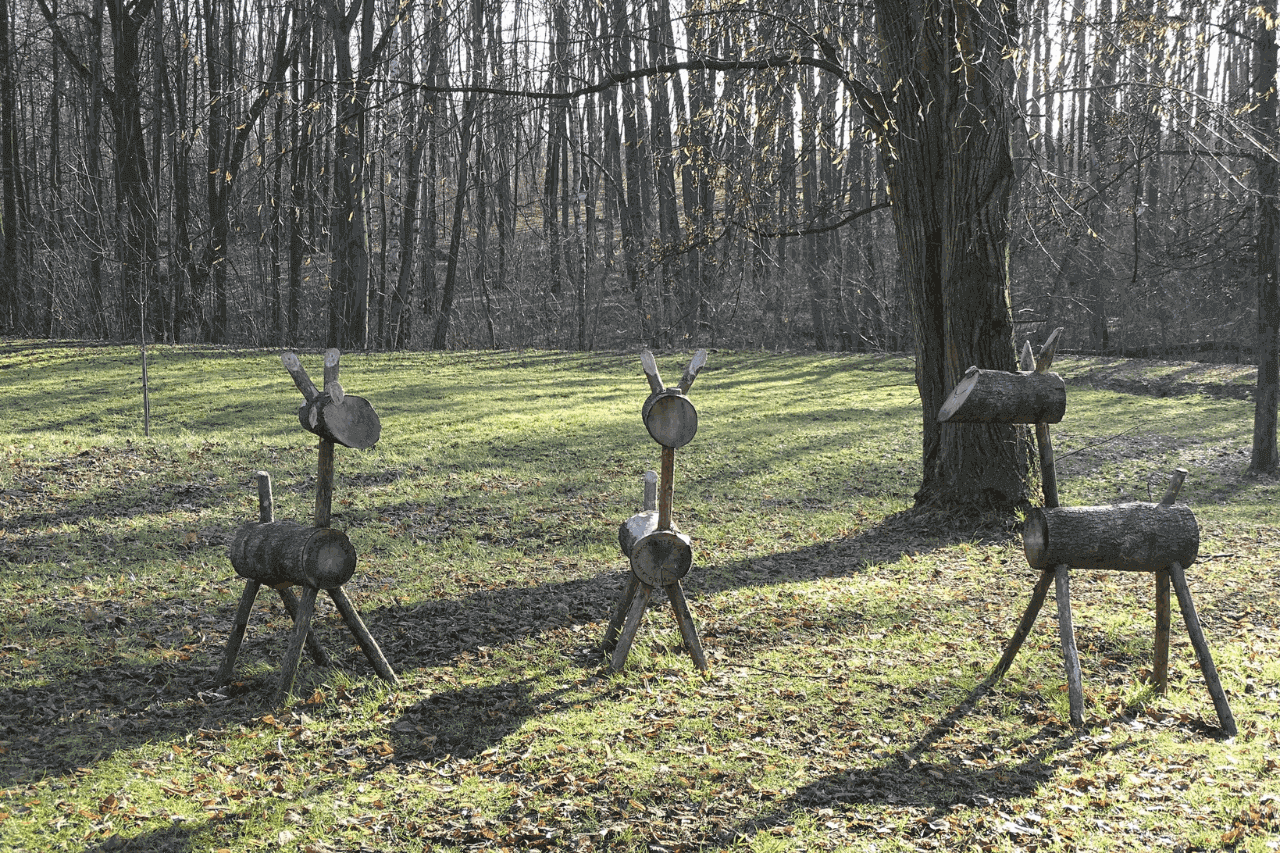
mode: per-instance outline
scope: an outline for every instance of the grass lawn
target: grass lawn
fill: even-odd
[[[985,695],[974,696],[1025,608],[1037,574],[1026,565],[1016,522],[907,513],[919,476],[920,411],[910,360],[898,356],[711,354],[690,395],[700,415],[697,438],[676,453],[674,519],[694,542],[694,566],[684,584],[711,668],[695,670],[663,594],[655,595],[622,674],[610,674],[599,641],[626,579],[616,526],[641,507],[643,472],[660,458],[638,415],[648,390],[637,355],[512,352],[344,355],[341,384],[378,409],[383,437],[371,450],[337,449],[333,525],[347,531],[360,557],[347,591],[401,679],[393,686],[377,678],[324,595],[313,627],[333,666],[303,658],[291,703],[272,705],[291,622],[275,593],[259,595],[230,685],[214,684],[242,586],[225,553],[235,528],[257,518],[256,469],[273,475],[277,519],[309,520],[316,481],[316,440],[297,423],[298,393],[275,353],[156,348],[149,353],[151,436],[143,436],[140,358],[136,348],[0,340],[0,674],[0,851],[150,851],[693,850],[1280,851],[1280,521],[1277,479],[1246,477],[1253,405],[1214,387],[1240,377],[1126,364],[1124,393],[1107,386],[1116,365],[1060,357],[1057,368],[1069,382],[1067,417],[1053,429],[1063,505],[1159,499],[1174,467],[1190,470],[1181,495],[1200,521],[1200,556],[1186,574],[1240,733],[1225,740],[1175,606],[1168,695],[1147,686],[1153,650],[1151,575],[1073,573],[1074,618],[1085,686],[1086,726],[1071,727],[1052,597],[1007,676]],[[689,353],[658,357],[666,381],[678,380]],[[320,354],[302,353],[304,367],[319,381]]]

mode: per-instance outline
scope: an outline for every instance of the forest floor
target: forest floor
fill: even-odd
[[[1064,506],[1159,498],[1174,467],[1190,471],[1181,496],[1200,522],[1199,557],[1186,574],[1240,734],[1225,738],[1175,607],[1168,694],[1152,689],[1151,576],[1075,571],[1071,598],[1085,689],[1085,725],[1071,726],[1052,596],[1008,674],[989,691],[979,690],[1027,603],[1037,574],[1026,565],[1016,518],[958,518],[909,510],[919,475],[919,404],[907,358],[714,352],[689,395],[700,416],[697,438],[676,453],[674,519],[695,543],[694,567],[683,582],[711,667],[696,671],[661,592],[653,599],[622,673],[610,673],[599,644],[626,579],[616,526],[639,508],[641,473],[659,460],[638,414],[648,391],[636,356],[517,352],[343,356],[342,384],[380,412],[383,437],[370,451],[337,450],[334,517],[361,555],[347,591],[399,676],[396,685],[378,679],[323,595],[313,628],[334,662],[323,668],[304,656],[290,702],[272,702],[291,621],[269,589],[257,598],[231,683],[214,683],[242,588],[225,555],[233,531],[258,515],[253,471],[273,474],[277,518],[306,519],[315,500],[316,444],[294,415],[301,398],[275,354],[157,347],[150,361],[150,436],[143,435],[138,353],[127,348],[0,341],[0,370],[9,416],[0,431],[0,851],[578,851],[1280,850],[1280,480],[1246,475],[1253,406],[1228,394],[1118,393],[1108,382],[1245,384],[1244,373],[1209,378],[1208,367],[1061,358],[1056,368],[1068,381],[1068,414],[1053,430]],[[670,381],[688,361],[686,353],[658,359]],[[320,355],[303,353],[303,363],[318,379]]]

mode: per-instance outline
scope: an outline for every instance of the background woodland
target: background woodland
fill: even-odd
[[[580,349],[696,345],[857,351],[911,349],[913,340],[880,158],[856,91],[878,73],[875,9],[871,1],[817,2],[416,0],[0,0],[0,108],[4,235],[0,272],[0,331],[27,336],[355,349],[536,348]],[[1262,205],[1274,141],[1275,17],[1239,0],[1029,0],[1014,11],[1019,40],[1010,282],[1018,338],[1064,326],[1072,350],[1252,360],[1257,321],[1258,240],[1273,205]]]

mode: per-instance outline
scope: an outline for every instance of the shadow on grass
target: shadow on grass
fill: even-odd
[[[118,834],[111,835],[99,842],[85,847],[83,853],[189,853],[195,849],[193,840],[194,828],[184,822],[163,829],[145,832],[133,837],[125,837]]]
[[[266,674],[239,678],[228,691],[210,692],[226,633],[214,633],[188,660],[167,660],[139,666],[116,660],[67,672],[62,679],[25,688],[0,689],[0,786],[27,779],[72,773],[113,753],[206,730],[214,731],[267,714],[288,637],[286,630],[264,628],[261,602],[250,617],[251,633],[238,658],[238,673],[267,664]],[[364,609],[358,590],[352,594],[369,628],[397,672],[405,675],[451,662],[463,654],[509,646],[559,630],[572,630],[581,639],[563,660],[567,668],[588,672],[604,663],[598,648],[604,626],[621,594],[626,577],[621,556],[618,571],[558,583],[477,590],[462,597]],[[817,544],[764,559],[694,569],[686,584],[697,619],[698,598],[730,589],[857,574],[875,564],[957,543],[1008,536],[1008,530],[992,520],[978,526],[904,512],[855,537]],[[404,714],[393,730],[410,754],[475,753],[500,740],[555,697],[534,695],[528,682],[514,681],[486,688],[447,690],[429,697]],[[329,607],[317,613],[316,633],[336,659],[360,678],[373,675]],[[162,637],[172,632],[173,611],[139,599],[127,613],[126,624],[132,633]],[[219,612],[202,616],[203,625],[220,632],[231,629],[236,600],[229,596]],[[669,613],[649,613],[645,623],[670,628]],[[298,677],[302,686],[317,670],[306,657]],[[20,626],[9,634],[10,642],[23,642]],[[665,596],[657,595],[650,607],[666,608]]]
[[[759,833],[793,823],[795,811],[844,808],[866,803],[924,810],[913,815],[909,833],[920,837],[953,835],[956,829],[945,819],[954,805],[988,805],[1029,795],[1059,772],[1053,757],[1066,751],[1083,734],[1051,723],[1043,726],[1008,751],[1019,756],[1016,760],[981,762],[937,761],[923,760],[936,745],[954,731],[989,690],[980,685],[938,722],[929,728],[915,743],[873,766],[826,775],[799,788],[792,796],[775,804],[771,810],[744,823],[725,835],[735,843],[748,842]],[[1040,828],[1011,816],[1003,830],[1009,835],[1041,836]]]

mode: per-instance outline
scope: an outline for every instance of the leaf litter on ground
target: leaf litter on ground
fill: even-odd
[[[224,557],[229,532],[255,515],[252,471],[272,471],[281,517],[307,518],[314,483],[314,445],[294,419],[295,394],[271,353],[215,354],[160,347],[151,373],[159,381],[227,374],[225,396],[264,395],[249,411],[215,415],[217,394],[190,405],[162,397],[152,439],[141,438],[124,405],[136,391],[128,350],[93,348],[9,385],[29,422],[0,436],[0,547],[4,616],[0,637],[0,847],[7,849],[566,850],[849,849],[1112,850],[1275,849],[1280,836],[1276,813],[1277,594],[1273,480],[1241,474],[1250,412],[1238,400],[1114,392],[1071,382],[1069,416],[1061,426],[1063,494],[1076,504],[1137,498],[1174,464],[1192,469],[1184,495],[1202,523],[1201,557],[1187,575],[1242,733],[1223,741],[1188,642],[1175,623],[1168,696],[1147,686],[1152,651],[1149,578],[1080,572],[1072,596],[1088,706],[1085,728],[1070,727],[1052,606],[1046,608],[1009,674],[987,694],[975,695],[1027,601],[1034,578],[1022,555],[1016,520],[909,512],[919,411],[905,358],[716,354],[692,395],[701,417],[698,439],[677,456],[676,517],[693,537],[697,556],[686,586],[712,667],[705,677],[694,671],[662,594],[655,596],[623,674],[608,674],[598,644],[625,577],[613,537],[617,523],[639,508],[639,474],[657,460],[637,415],[645,390],[634,356],[524,353],[344,357],[344,383],[379,406],[387,434],[374,451],[338,455],[335,519],[361,551],[350,593],[403,680],[393,688],[378,681],[334,614],[322,607],[314,628],[336,663],[326,670],[304,659],[291,705],[269,705],[290,621],[277,600],[259,598],[231,685],[212,685],[241,585]],[[105,389],[108,402],[53,406],[78,381]],[[8,341],[0,364],[49,345]]]

